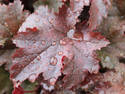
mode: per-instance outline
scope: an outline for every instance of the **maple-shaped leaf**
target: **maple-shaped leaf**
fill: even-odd
[[[124,85],[124,81],[122,76],[124,75],[120,74],[118,73],[120,72],[108,72],[104,74],[104,81],[106,81],[110,82],[111,85],[110,88],[104,90],[105,94],[125,94],[125,89],[124,91],[125,86]],[[124,67],[125,67],[125,66],[124,65]],[[100,92],[101,92],[101,91],[100,90]]]
[[[106,18],[108,13],[108,9],[110,5],[110,1],[108,0],[93,0],[91,1],[90,12],[89,10],[90,16],[89,21],[88,22],[90,31],[91,30],[95,30],[97,27],[98,26],[100,25],[104,17],[105,18]]]
[[[71,25],[68,20],[64,20],[66,18],[61,15],[62,11],[58,14],[57,15],[50,11],[49,11],[47,7],[40,6],[35,12],[28,17],[19,30],[19,31],[17,35],[13,40],[13,41],[19,49],[17,49],[13,55],[13,64],[10,71],[10,76],[13,82],[16,87],[21,84],[24,80],[29,79],[33,83],[42,72],[44,79],[49,81],[51,85],[54,85],[59,76],[63,75],[62,74],[66,75],[64,80],[65,84],[66,87],[69,88],[83,81],[87,73],[97,73],[99,68],[98,61],[96,58],[95,50],[99,50],[103,47],[108,46],[106,45],[110,43],[107,40],[98,33],[90,32],[84,32],[84,34],[81,32],[70,28],[70,25]],[[78,80],[74,83],[72,83],[76,80],[75,78],[79,79],[79,82]],[[66,82],[70,80],[73,80],[73,82]],[[72,24],[73,27],[75,27],[75,24]],[[67,14],[67,11],[65,14],[65,11],[63,15]],[[66,86],[68,83],[70,85]]]
[[[46,31],[41,31],[37,32],[29,31],[30,32],[25,32],[19,33],[14,41],[14,43],[16,43],[18,47],[22,47],[21,48],[17,50],[13,57],[14,57],[13,61],[13,65],[11,68],[11,78],[15,84],[15,85],[19,84],[25,80],[25,79],[29,79],[33,83],[40,73],[43,73],[43,76],[45,80],[50,80],[50,84],[52,84],[53,85],[61,74],[61,71],[63,67],[63,59],[66,57],[70,63],[66,62],[67,69],[64,69],[64,74],[68,76],[65,77],[68,79],[73,79],[74,82],[76,77],[80,80],[74,83],[73,84],[73,85],[79,83],[79,81],[82,81],[87,72],[93,73],[97,73],[99,68],[98,61],[99,60],[94,59],[94,55],[93,51],[94,51],[101,48],[102,47],[107,45],[109,43],[102,39],[101,41],[96,39],[93,39],[79,42],[68,38],[59,39],[62,37],[58,33],[54,35],[53,34],[54,31],[52,31],[48,33]],[[89,38],[87,33],[86,37]],[[72,70],[74,70],[73,74],[72,71]],[[71,88],[73,86],[71,85],[70,85]],[[70,72],[67,70],[71,70]],[[67,75],[71,75],[70,77]],[[81,71],[80,72],[80,73],[77,72]],[[48,36],[50,37],[45,37]],[[80,53],[81,51],[81,55]]]
[[[11,38],[18,30],[20,26],[27,16],[28,12],[24,12],[23,10],[23,6],[21,4],[20,0],[15,0],[14,2],[9,4],[9,5],[0,4],[0,46],[3,45],[4,45],[5,41]]]
[[[38,0],[34,3],[34,7],[36,10],[39,6],[43,5],[47,5],[50,9],[54,9],[55,12],[58,12],[60,7],[62,7],[63,3],[62,1],[64,0]]]
[[[11,66],[12,62],[11,56],[14,51],[13,49],[9,50],[0,50],[0,66],[3,66],[1,65],[6,64],[5,68],[7,69],[5,70],[9,70],[10,66]]]
[[[90,0],[70,0],[70,8],[67,9],[67,13],[66,17],[67,15],[66,19],[69,24],[69,27],[75,28],[72,26],[76,25],[77,22],[79,22],[78,16],[79,17],[84,7],[85,6],[89,6],[90,4]],[[63,9],[62,10],[63,12]]]
[[[78,20],[78,17],[83,9],[83,7],[89,5],[89,2],[91,1],[87,0],[82,0],[78,1],[74,0],[71,0],[70,6],[65,5],[67,4],[63,4],[63,6],[59,9],[59,13],[55,14],[53,10],[51,13],[49,9],[48,11],[48,6],[41,6],[36,10],[34,14],[30,15],[26,20],[26,23],[25,21],[21,27],[20,26],[19,32],[22,32],[26,31],[26,28],[32,28],[37,27],[35,28],[40,29],[42,28],[43,30],[47,30],[51,28],[55,28],[57,30],[61,32],[67,32],[71,29],[76,27],[75,26]],[[30,21],[30,25],[29,23]]]
[[[104,27],[101,29],[106,30],[105,34],[103,31],[103,34],[109,39],[111,44],[109,45],[105,48],[104,48],[100,51],[99,52],[99,56],[101,60],[102,67],[105,68],[109,69],[113,69],[117,72],[114,74],[114,72],[112,76],[111,74],[110,77],[111,79],[113,76],[114,82],[111,83],[113,84],[111,89],[107,90],[107,92],[110,92],[106,94],[124,94],[125,92],[125,90],[122,88],[125,88],[123,84],[125,81],[125,65],[124,63],[125,55],[124,51],[125,53],[125,38],[124,38],[125,36],[124,31],[125,27],[124,22],[125,24],[124,20],[122,21],[121,22],[120,18],[116,17],[109,17],[105,22],[103,25]],[[104,28],[106,29],[103,29]],[[120,78],[117,78],[118,77]]]
[[[124,83],[123,74],[118,73],[120,72],[115,72],[110,70],[102,74],[101,73],[94,75],[89,75],[84,84],[82,85],[81,86],[82,89],[91,94],[124,94],[125,92],[124,87],[125,89]],[[125,65],[122,64],[121,67],[124,68],[125,66]]]
[[[99,66],[98,63],[98,59],[96,57],[96,53],[93,51],[98,50],[100,50],[100,47],[101,49],[103,44],[103,47],[107,45],[108,43],[109,42],[105,43],[104,41],[107,41],[98,33],[91,32],[88,34],[84,34],[84,40],[86,40],[81,42],[75,41],[74,40],[74,45],[73,43],[74,48],[72,48],[73,53],[75,54],[73,58],[70,62],[65,64],[63,73],[66,75],[64,79],[64,85],[66,88],[70,88],[75,85],[76,85],[82,81],[83,80],[84,80],[88,73],[88,72],[91,73],[96,73],[94,74],[98,73]],[[98,39],[102,38],[101,39],[101,40]],[[65,59],[64,60],[65,62]]]
[[[124,24],[125,22],[120,20],[118,17],[109,17],[105,22],[103,25],[103,28],[100,30],[104,30],[103,35],[107,37],[110,41],[111,42],[110,45],[109,45],[105,48],[100,51],[99,52],[99,56],[101,60],[102,66],[110,69],[114,69],[120,62],[119,63],[120,59],[125,58],[125,49],[124,44],[125,46],[124,30],[125,25]]]

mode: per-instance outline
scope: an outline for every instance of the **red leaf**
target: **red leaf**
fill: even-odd
[[[19,28],[19,27],[25,19],[27,17],[28,13],[29,12],[23,11],[23,6],[21,4],[20,0],[18,0],[14,1],[15,2],[8,4],[10,5],[3,5],[5,4],[1,5],[0,3],[0,45],[4,45],[5,41],[11,38],[11,36],[16,34]]]
[[[0,50],[0,66],[3,66],[1,65],[6,64],[5,69],[8,70],[9,70],[10,67],[12,63],[12,61],[11,57],[14,51],[15,50]]]
[[[104,17],[105,18],[106,18],[108,13],[108,8],[110,4],[110,1],[108,0],[92,0],[91,3],[90,12],[89,10],[90,14],[90,17],[88,23],[89,23],[89,27],[91,31],[95,30],[97,27],[98,26],[100,25]]]
[[[61,76],[63,72],[66,76],[64,82],[68,89],[84,80],[88,73],[97,73],[99,68],[98,61],[96,58],[95,50],[98,50],[110,43],[103,37],[97,37],[101,35],[100,34],[96,35],[97,38],[91,36],[91,32],[84,32],[84,35],[82,32],[78,31],[77,32],[73,29],[70,28],[75,26],[76,23],[70,24],[68,20],[66,20],[65,16],[60,15],[62,12],[58,14],[54,14],[54,13],[49,11],[47,7],[45,7],[41,6],[41,7],[28,17],[19,30],[19,33],[14,37],[13,41],[19,49],[15,52],[13,60],[13,64],[10,71],[11,75],[11,78],[14,83],[15,86],[20,85],[24,80],[29,79],[33,83],[42,72],[44,79],[49,81],[51,85],[54,85],[59,76]],[[78,15],[81,10],[81,6],[85,6],[83,2],[79,1],[74,1],[74,7],[79,6],[79,2],[80,2],[80,11],[79,8],[77,9],[78,13],[77,16],[75,13],[75,9],[73,9],[72,5],[70,8],[66,6],[65,5],[63,10],[67,10],[73,13],[74,15],[78,17]],[[62,15],[67,15],[67,11],[64,11]],[[80,80],[75,82],[76,78]],[[66,61],[64,57],[68,59]],[[35,31],[34,33],[34,29],[35,27]],[[73,10],[70,9],[72,8]]]

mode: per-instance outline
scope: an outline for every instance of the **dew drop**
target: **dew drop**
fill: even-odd
[[[68,14],[68,17],[72,16],[70,15],[72,14]]]
[[[36,22],[39,22],[41,20],[38,18],[37,17]]]
[[[55,40],[53,43],[52,41],[52,45],[55,46],[56,44]]]
[[[35,73],[34,73],[30,75],[28,79],[29,79],[29,81],[33,83],[34,81],[35,83],[36,75]]]
[[[34,64],[34,62],[31,62],[31,64]]]
[[[51,60],[50,64],[54,66],[57,64],[57,58],[56,57],[52,57]]]
[[[50,81],[50,85],[54,85],[56,82],[56,78],[51,78]]]
[[[49,19],[49,22],[52,23],[54,22],[54,19]]]
[[[38,55],[37,60],[40,61],[41,57],[39,56]]]
[[[83,40],[83,36],[82,32],[75,32],[73,36],[75,38],[79,40]]]
[[[58,54],[61,55],[64,53],[61,51],[59,51]]]
[[[45,45],[46,43],[43,39],[42,41],[42,45]]]
[[[88,57],[88,54],[85,54],[85,57]]]
[[[8,24],[6,22],[4,23],[7,28],[8,26]]]
[[[75,17],[76,21],[78,18],[76,15]]]
[[[60,44],[63,45],[67,44],[66,43],[64,40],[60,40]]]

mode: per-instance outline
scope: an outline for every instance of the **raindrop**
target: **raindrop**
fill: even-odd
[[[38,18],[37,17],[36,22],[39,22],[41,20]]]
[[[34,64],[33,60],[31,63],[32,64]]]
[[[66,43],[64,40],[60,40],[60,44],[63,45],[67,44]]]
[[[54,66],[57,64],[57,58],[56,57],[52,57],[51,60],[50,64]]]
[[[76,15],[75,17],[76,21],[78,18]]]
[[[43,40],[42,41],[42,45],[45,45],[46,42]]]
[[[40,61],[41,57],[39,56],[38,55],[37,60]]]
[[[88,57],[88,54],[83,55],[86,57]]]
[[[4,23],[7,28],[8,26],[8,24],[6,22]]]
[[[33,82],[31,83],[35,82],[36,76],[36,74],[34,73],[30,75],[28,79],[29,79],[29,81]]]
[[[49,19],[49,22],[52,23],[54,22],[54,19]]]
[[[52,41],[52,45],[55,46],[56,44],[55,40],[53,43]]]
[[[73,36],[75,39],[79,40],[83,40],[83,36],[82,32],[75,32]]]
[[[72,16],[70,15],[72,14],[68,14],[68,17]]]
[[[50,85],[54,85],[56,81],[56,78],[51,78],[50,81]]]
[[[61,55],[64,53],[61,51],[59,51],[58,54]]]

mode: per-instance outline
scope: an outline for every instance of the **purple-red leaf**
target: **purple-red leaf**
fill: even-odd
[[[21,4],[20,0],[16,0],[16,1],[13,2],[15,3],[10,3],[8,6],[3,4],[2,6],[0,3],[0,46],[3,45],[4,45],[5,41],[11,38],[12,36],[12,35],[16,34],[16,33],[18,30],[20,26],[27,16],[28,12],[24,12],[23,10],[23,6]]]
[[[110,4],[110,1],[108,0],[92,0],[91,3],[90,12],[89,10],[90,15],[89,22],[88,20],[89,27],[91,31],[96,29],[98,25],[99,26],[100,25],[104,17],[105,18],[106,18],[108,13],[108,8]]]
[[[35,12],[28,17],[19,30],[18,34],[17,35],[13,40],[13,41],[19,49],[17,49],[13,56],[13,64],[10,71],[11,77],[12,80],[15,86],[17,86],[21,84],[24,80],[28,79],[32,82],[34,82],[41,73],[43,74],[44,80],[48,80],[52,86],[53,86],[58,78],[58,77],[62,75],[62,73],[65,75],[64,82],[65,87],[70,88],[84,80],[88,73],[97,73],[99,68],[98,61],[96,58],[96,53],[94,51],[99,50],[103,47],[108,46],[106,45],[110,43],[107,40],[98,33],[90,32],[85,32],[83,33],[79,31],[75,30],[76,20],[80,14],[82,10],[82,6],[87,5],[88,5],[89,1],[85,0],[87,2],[73,0],[75,1],[70,2],[71,6],[65,6],[67,5],[62,6],[62,9],[60,9],[59,14],[55,14],[53,11],[49,11],[47,7],[40,6]],[[75,16],[65,16],[71,13]],[[69,19],[74,19],[73,23],[70,22]],[[78,9],[77,6],[81,6]],[[76,81],[76,78],[80,80]]]

